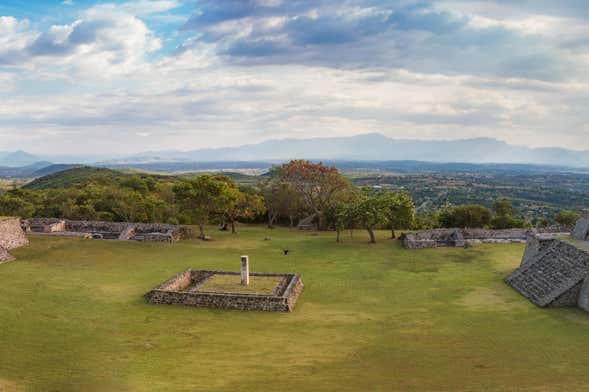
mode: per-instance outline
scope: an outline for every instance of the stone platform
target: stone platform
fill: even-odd
[[[571,237],[557,238],[545,235],[532,234],[527,238],[526,249],[520,266],[505,279],[507,283],[537,306],[544,307],[577,306],[584,310],[589,311],[589,242],[576,240]]]
[[[21,247],[27,245],[28,241],[24,232],[21,227],[19,218],[15,217],[0,217],[0,263],[2,263],[14,260],[14,257],[9,252],[9,250]]]
[[[120,222],[86,221],[67,220],[54,218],[32,218],[22,221],[22,225],[27,231],[39,234],[49,235],[82,237],[96,239],[119,240],[129,240],[145,242],[166,242],[171,243],[194,237],[193,229],[189,227],[158,223],[134,223]]]
[[[189,269],[168,280],[147,293],[145,297],[149,303],[156,304],[179,305],[199,307],[261,311],[270,311],[289,312],[293,310],[296,302],[304,287],[303,283],[299,275],[293,274],[250,273],[250,277],[266,277],[279,278],[276,287],[269,293],[255,294],[231,292],[203,291],[203,285],[212,277],[220,275],[234,275],[239,278],[240,272],[197,270]]]

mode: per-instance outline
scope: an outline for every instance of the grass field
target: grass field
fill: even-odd
[[[19,260],[0,266],[0,391],[330,391],[564,391],[589,389],[589,315],[576,309],[537,309],[502,282],[502,278],[520,262],[523,245],[479,245],[469,249],[403,250],[382,231],[377,245],[367,244],[364,233],[357,232],[355,239],[336,245],[333,232],[319,235],[278,230],[268,232],[261,228],[243,228],[238,236],[213,231],[214,242],[189,241],[171,245],[32,236],[30,246],[13,251]],[[300,272],[306,287],[293,313],[246,312],[149,305],[141,295],[186,268],[238,270],[241,254],[249,254],[252,272]],[[282,256],[282,247],[293,250],[288,256]]]
[[[277,286],[281,279],[281,277],[274,277],[252,276],[251,275],[249,285],[245,286],[241,284],[241,275],[213,275],[204,282],[198,289],[198,291],[209,292],[223,292],[234,293],[257,294],[265,294],[270,295]]]

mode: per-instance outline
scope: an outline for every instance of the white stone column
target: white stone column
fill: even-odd
[[[244,285],[249,285],[249,257],[245,255],[241,257],[241,284]]]

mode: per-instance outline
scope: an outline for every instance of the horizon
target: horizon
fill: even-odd
[[[520,146],[589,150],[589,116],[583,108],[589,92],[589,29],[586,25],[587,7],[580,1],[495,2],[452,0],[401,1],[355,0],[339,3],[325,1],[239,0],[128,0],[99,1],[93,0],[37,0],[24,3],[12,0],[0,4],[0,151],[20,150],[38,154],[68,155],[87,154],[127,155],[152,151],[185,150],[238,146],[288,138],[339,137],[378,133],[393,139],[430,140],[456,140],[485,137]]]

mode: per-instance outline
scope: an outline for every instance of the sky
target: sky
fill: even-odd
[[[254,143],[270,139],[345,136],[377,132],[390,137],[408,139],[454,139],[488,136],[514,144],[589,149],[589,8],[584,0],[398,0],[136,0],[107,2],[87,0],[1,0],[0,5],[0,151],[23,150],[39,154],[122,153],[163,150],[184,150]]]

